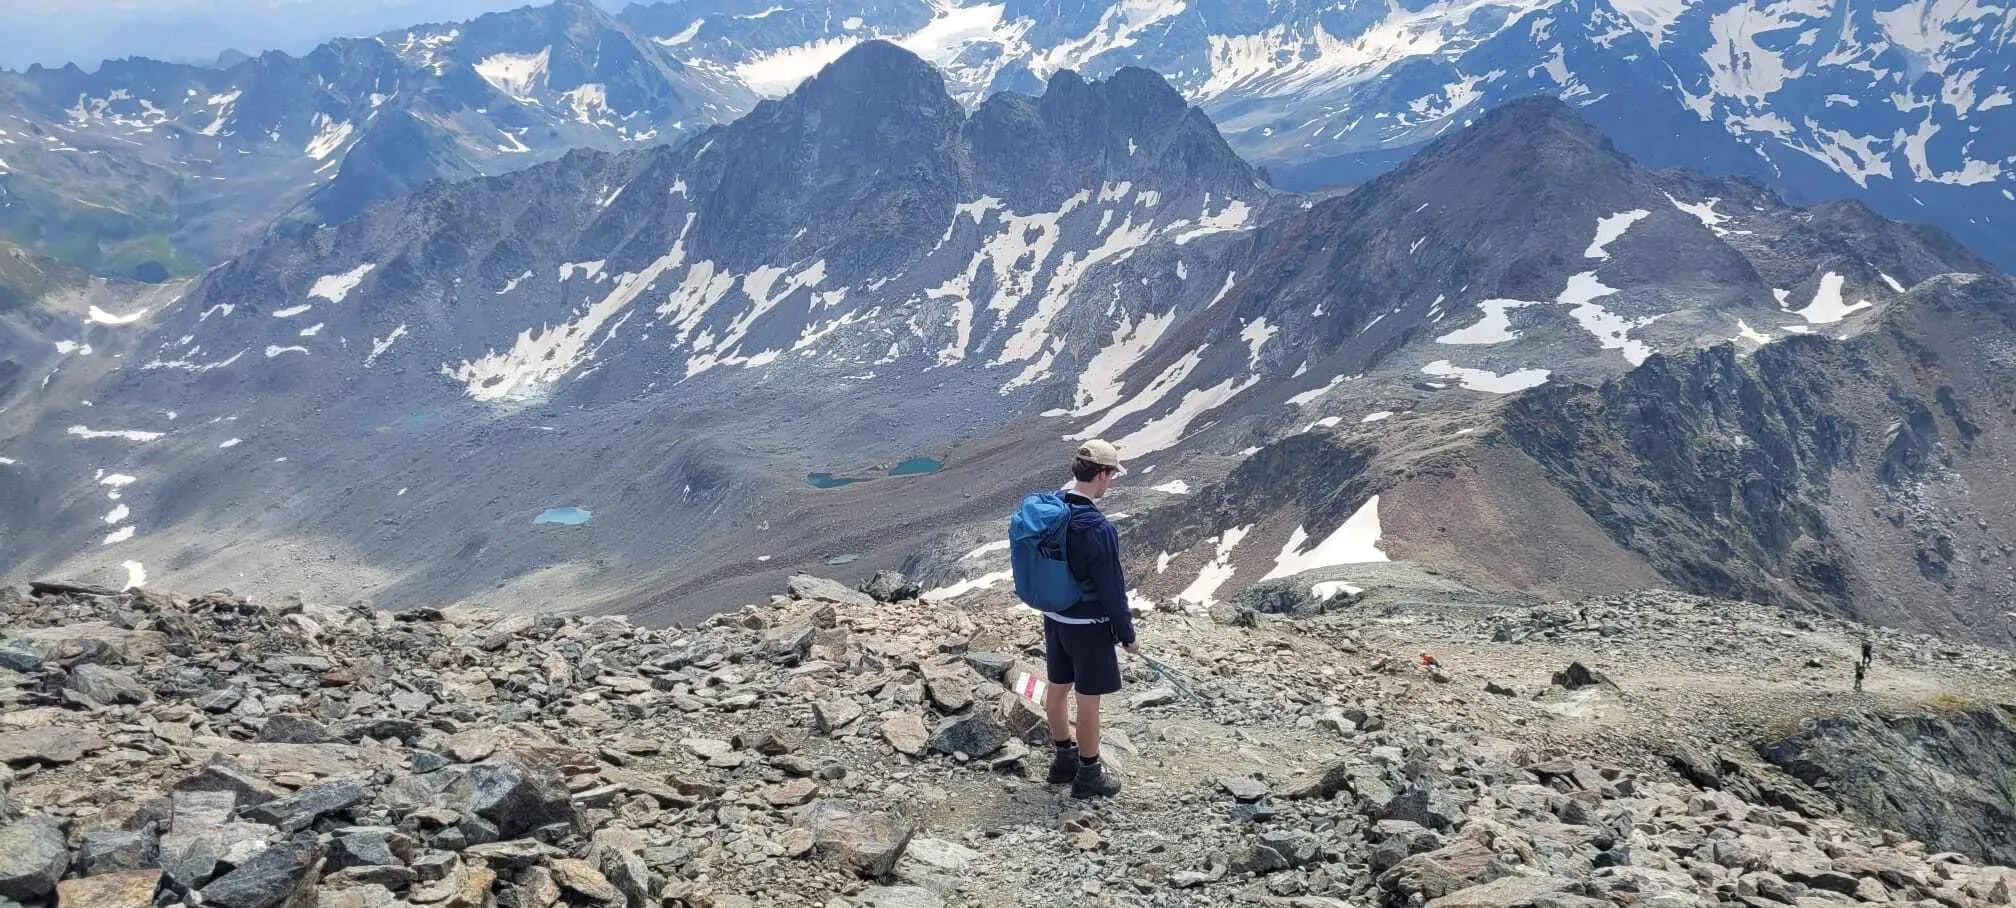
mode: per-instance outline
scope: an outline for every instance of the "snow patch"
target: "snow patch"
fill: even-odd
[[[406,334],[408,326],[403,323],[394,328],[385,338],[373,340],[371,351],[364,363],[367,368],[373,366],[378,358],[390,349],[394,343]]]
[[[1638,209],[1599,218],[1595,237],[1585,251],[1585,257],[1595,259],[1608,259],[1610,255],[1606,246],[1623,236],[1631,226],[1650,215],[1649,210]]]
[[[128,506],[122,503],[112,510],[103,518],[103,522],[110,525],[117,525],[123,523],[130,514],[130,510]]]
[[[269,345],[265,350],[265,356],[269,359],[276,358],[287,353],[299,353],[307,356],[310,352],[306,347],[298,346],[289,346]]]
[[[1179,479],[1149,488],[1153,491],[1179,495],[1188,494],[1191,490],[1186,481]]]
[[[114,315],[94,305],[89,308],[87,320],[92,323],[116,326],[130,324],[145,316],[149,310],[143,309],[124,315]]]
[[[102,545],[111,545],[121,543],[132,539],[136,532],[135,528],[129,525],[121,528],[110,534],[103,540]]]
[[[985,574],[925,592],[922,599],[942,601],[955,598],[977,590],[990,589],[1004,582],[1012,580],[1012,569]]]
[[[232,438],[223,442],[218,445],[219,449],[228,449],[233,448],[243,443],[243,440],[239,438]]]
[[[1386,562],[1391,559],[1378,547],[1383,539],[1379,513],[1379,496],[1374,495],[1349,518],[1313,548],[1302,550],[1310,538],[1304,526],[1298,526],[1277,556],[1275,567],[1262,577],[1262,581],[1291,577],[1308,571],[1354,564]]]
[[[478,75],[503,94],[521,100],[531,100],[534,93],[546,80],[550,62],[551,46],[532,54],[495,54],[484,58],[473,67]]]
[[[314,122],[318,129],[317,134],[304,149],[304,153],[312,159],[319,161],[327,158],[343,146],[354,132],[354,125],[349,122],[335,122],[325,114],[317,114]]]
[[[341,303],[376,266],[372,262],[357,266],[349,271],[320,277],[311,288],[308,294],[310,298],[321,298],[333,303]]]
[[[1360,420],[1361,424],[1370,424],[1386,420],[1391,418],[1396,414],[1391,411],[1380,411],[1369,414]]]
[[[272,313],[272,317],[281,319],[290,318],[310,311],[314,307],[304,304],[278,310]]]
[[[1551,373],[1544,369],[1524,369],[1500,375],[1490,371],[1456,366],[1445,360],[1440,360],[1423,367],[1421,371],[1426,374],[1458,381],[1463,387],[1473,390],[1499,394],[1513,393],[1535,387],[1545,383]]]
[[[166,433],[136,430],[93,430],[81,425],[72,425],[66,430],[66,434],[87,439],[115,438],[138,442],[149,442],[163,437]]]
[[[1853,304],[1846,304],[1843,297],[1845,278],[1838,273],[1829,271],[1822,276],[1813,301],[1806,307],[1795,312],[1810,324],[1833,324],[1853,313],[1874,305],[1866,300],[1859,300]]]
[[[1729,232],[1720,225],[1729,220],[1715,211],[1715,205],[1720,201],[1720,197],[1711,197],[1699,203],[1683,203],[1670,194],[1665,194],[1670,203],[1677,209],[1694,217],[1718,236],[1727,236]]]
[[[142,588],[146,582],[148,576],[143,564],[137,561],[126,561],[121,564],[127,574],[127,580],[122,587],[122,591]]]
[[[995,552],[1005,552],[1011,547],[1011,541],[1003,539],[983,544],[961,556],[961,560],[970,560],[984,557]]]
[[[1484,317],[1475,323],[1437,338],[1435,343],[1449,345],[1490,345],[1517,340],[1519,335],[1511,329],[1509,315],[1510,310],[1540,305],[1540,302],[1509,299],[1490,299],[1480,301],[1477,306],[1484,312]]]
[[[1252,525],[1227,529],[1214,541],[1215,551],[1213,560],[1200,569],[1198,577],[1174,598],[1179,602],[1187,602],[1202,608],[1208,608],[1216,602],[1215,595],[1219,588],[1233,576],[1236,570],[1230,559],[1232,552],[1251,530]]]

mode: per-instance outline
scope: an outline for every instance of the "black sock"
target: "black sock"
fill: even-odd
[[[1081,764],[1086,765],[1098,765],[1101,759],[1097,756],[1086,757],[1081,755]]]
[[[1074,748],[1077,746],[1075,740],[1068,740],[1053,741],[1055,748],[1060,750]]]

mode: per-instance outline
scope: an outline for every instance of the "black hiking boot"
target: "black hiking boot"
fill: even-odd
[[[1053,760],[1047,776],[1047,783],[1052,785],[1071,783],[1076,779],[1080,760],[1078,747],[1074,744],[1067,747],[1055,747]]]
[[[1115,796],[1121,789],[1121,783],[1118,778],[1106,772],[1106,768],[1103,762],[1086,763],[1081,760],[1076,771],[1070,794],[1071,798],[1084,799]]]

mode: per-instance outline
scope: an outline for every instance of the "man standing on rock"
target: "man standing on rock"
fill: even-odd
[[[1071,794],[1075,798],[1112,797],[1122,786],[1100,759],[1100,699],[1121,689],[1122,681],[1116,645],[1138,655],[1116,530],[1095,504],[1124,472],[1117,448],[1106,441],[1091,440],[1078,447],[1072,466],[1073,481],[1064,487],[1065,499],[1072,507],[1065,553],[1071,572],[1087,591],[1075,607],[1044,614],[1045,657],[1049,684],[1045,697],[1046,716],[1056,750],[1047,780],[1052,784],[1072,783]],[[1077,737],[1072,739],[1069,706],[1075,688],[1077,707]]]

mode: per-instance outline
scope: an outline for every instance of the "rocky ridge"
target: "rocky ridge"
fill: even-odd
[[[276,906],[826,905],[1406,905],[1459,906],[2008,904],[2016,873],[1874,826],[1719,734],[1743,723],[1660,729],[1696,738],[1677,748],[1558,704],[1597,696],[1653,725],[1660,707],[1639,676],[1669,654],[1619,663],[1648,636],[1708,660],[1773,616],[1754,607],[1660,594],[1582,603],[1414,607],[1375,597],[1314,617],[1143,615],[1144,639],[1177,674],[1159,680],[1134,664],[1107,739],[1129,787],[1114,804],[1070,802],[1035,781],[1045,734],[1038,712],[1002,685],[1034,666],[1034,619],[993,599],[975,608],[876,599],[834,582],[799,576],[785,595],[684,628],[648,629],[621,619],[428,609],[401,612],[50,584],[0,592],[0,842],[0,897],[23,904]],[[2007,691],[2008,652],[1884,640],[1896,670],[1982,696]],[[1780,623],[1782,654],[1849,643],[1846,626]],[[1435,639],[1446,668],[1421,674],[1410,654]],[[1573,640],[1593,665],[1549,680]],[[885,595],[907,592],[886,576],[868,587]]]

